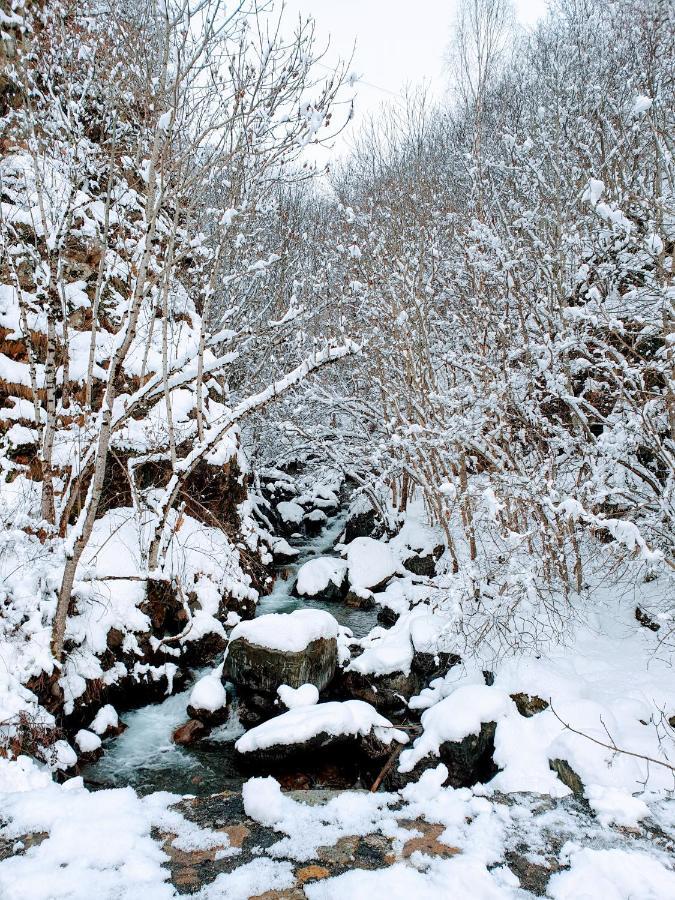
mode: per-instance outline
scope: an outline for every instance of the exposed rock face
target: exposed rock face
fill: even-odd
[[[458,742],[444,742],[440,746],[438,755],[429,756],[419,762],[412,771],[404,774],[393,770],[389,775],[386,782],[387,789],[397,789],[410,782],[417,781],[424,770],[435,767],[441,762],[445,764],[448,770],[448,776],[445,784],[456,788],[471,786],[479,782],[485,782],[495,775],[498,770],[493,761],[496,722],[483,723],[478,734],[471,734]]]
[[[443,651],[436,653],[415,650],[412,663],[413,670],[423,677],[426,681],[430,681],[438,677],[445,675],[452,667],[461,663],[461,658],[458,654]]]
[[[354,671],[345,672],[341,682],[342,691],[349,696],[369,703],[380,711],[394,712],[406,709],[408,699],[420,690],[422,682],[417,673],[411,669],[410,673],[397,672],[380,675],[364,674]]]
[[[432,577],[436,574],[435,569],[436,563],[443,553],[445,548],[442,544],[439,544],[429,553],[425,555],[415,554],[409,557],[403,563],[404,568],[416,575],[426,577]]]
[[[344,603],[346,606],[354,609],[369,610],[373,609],[375,605],[375,601],[372,595],[363,597],[352,591],[348,591],[344,599]]]
[[[172,739],[174,743],[183,746],[191,745],[208,734],[209,730],[204,723],[196,719],[190,719],[189,721],[180,726],[173,732]]]
[[[543,711],[549,707],[549,703],[536,695],[530,695],[526,693],[521,692],[509,695],[515,704],[520,714],[525,717],[531,717],[536,714]]]
[[[224,675],[235,684],[259,692],[275,695],[279,686],[285,683],[294,688],[312,682],[320,691],[333,679],[337,665],[337,642],[335,638],[319,638],[310,642],[301,651],[278,650],[256,645],[243,638],[238,638],[230,643],[224,669]]]
[[[548,761],[550,769],[556,773],[560,779],[572,792],[576,797],[584,797],[584,785],[577,773],[572,768],[566,760],[562,759],[553,759]]]
[[[345,543],[349,543],[356,538],[371,536],[377,531],[377,519],[375,510],[371,508],[365,511],[354,514],[347,521],[345,527]]]

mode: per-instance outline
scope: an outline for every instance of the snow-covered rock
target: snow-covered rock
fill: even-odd
[[[304,508],[294,501],[282,501],[276,505],[276,509],[283,522],[287,525],[299,525],[302,521],[304,514]]]
[[[384,542],[368,537],[358,537],[349,544],[346,549],[349,582],[352,589],[357,593],[383,586],[386,581],[400,570],[400,562],[390,546]]]
[[[275,695],[279,686],[285,684],[295,688],[310,682],[320,691],[332,680],[337,664],[338,623],[329,613],[319,610],[296,610],[287,614],[268,614],[238,625],[232,631],[224,666],[224,674],[239,687],[262,693]]]
[[[300,596],[306,596],[325,601],[341,600],[346,591],[347,562],[343,559],[331,557],[319,557],[310,560],[299,568],[295,592]]]
[[[423,733],[415,741],[413,746],[401,754],[399,772],[405,774],[409,773],[429,758],[429,765],[435,765],[439,757],[448,769],[448,782],[455,787],[467,786],[494,774],[493,757],[496,725],[510,714],[517,713],[514,703],[506,693],[493,687],[482,685],[464,685],[422,714]]]
[[[315,509],[303,516],[303,522],[307,535],[318,535],[326,524],[328,520],[326,515],[321,509]]]
[[[111,704],[107,704],[100,709],[94,718],[90,725],[90,730],[100,737],[107,737],[114,736],[120,733],[124,726],[120,723],[118,715],[115,709]]]
[[[198,719],[205,724],[214,725],[223,723],[227,718],[227,709],[228,699],[226,690],[221,680],[211,673],[197,681],[191,692],[187,708],[187,712],[191,719]]]
[[[91,731],[84,729],[80,729],[75,736],[75,741],[80,751],[84,754],[90,754],[95,752],[101,748],[102,742],[100,737]]]
[[[404,745],[408,739],[404,732],[397,729],[370,705],[358,700],[340,702],[330,702],[317,705],[297,707],[260,725],[244,734],[235,744],[236,752],[244,756],[272,761],[347,742],[356,742],[366,738],[377,748],[376,755],[383,755],[394,741]]]

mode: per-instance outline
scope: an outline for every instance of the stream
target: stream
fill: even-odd
[[[121,717],[128,727],[120,736],[104,741],[104,755],[96,762],[82,768],[82,774],[89,787],[96,789],[131,786],[141,794],[162,790],[185,794],[206,795],[226,790],[237,790],[251,775],[250,771],[240,771],[233,748],[235,740],[245,731],[239,722],[235,689],[231,683],[226,684],[231,701],[229,718],[225,724],[213,730],[209,737],[187,747],[179,747],[171,741],[172,732],[188,718],[186,708],[194,682],[209,670],[193,671],[188,688],[159,702],[124,712]],[[325,609],[358,638],[366,634],[376,625],[377,611],[353,609],[339,603],[323,603],[293,596],[291,592],[300,566],[313,557],[324,555],[335,555],[334,546],[345,526],[348,511],[344,508],[331,518],[318,536],[308,539],[296,539],[289,542],[300,552],[295,561],[277,566],[277,575],[272,592],[259,600],[256,614],[287,613],[299,608]]]

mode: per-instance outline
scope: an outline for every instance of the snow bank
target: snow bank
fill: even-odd
[[[296,589],[299,596],[314,596],[325,591],[331,583],[337,587],[342,586],[347,569],[347,561],[332,557],[320,557],[308,561],[299,568]]]
[[[239,623],[231,632],[230,644],[241,637],[252,644],[272,650],[294,652],[302,651],[312,642],[319,639],[338,639],[338,623],[332,615],[322,610],[308,610],[302,609],[287,613],[272,613],[260,616],[252,620]]]
[[[220,679],[212,675],[207,675],[196,682],[190,694],[189,703],[195,710],[204,710],[210,712],[215,712],[227,705],[227,693]]]
[[[394,728],[391,722],[378,713],[370,704],[357,700],[341,702],[334,701],[312,706],[297,707],[250,730],[235,743],[236,751],[244,754],[274,747],[305,743],[322,734],[338,737],[358,737],[373,734],[386,745],[394,740],[400,743],[406,743],[408,739],[403,732]]]
[[[279,687],[277,692],[282,702],[288,710],[303,707],[315,705],[319,702],[319,692],[314,684],[309,683],[299,686],[296,690],[288,685],[284,684]]]
[[[350,584],[355,592],[367,590],[381,584],[400,570],[400,563],[392,548],[387,544],[369,537],[359,537],[350,542],[347,546],[346,552],[349,578]]]

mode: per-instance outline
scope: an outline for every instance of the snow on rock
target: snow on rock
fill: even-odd
[[[358,594],[381,585],[400,570],[400,562],[390,546],[384,542],[368,537],[359,537],[348,543],[346,551],[349,581],[353,590]]]
[[[438,756],[442,744],[459,742],[470,735],[479,733],[483,724],[489,722],[497,722],[515,709],[515,704],[508,695],[503,692],[484,685],[466,685],[455,690],[451,695],[423,713],[422,717],[423,733],[416,740],[412,748],[404,751],[401,755],[399,769],[403,774],[413,770],[416,764],[430,755]]]
[[[281,518],[284,523],[294,525],[299,525],[302,521],[304,514],[304,508],[298,504],[292,501],[282,501],[276,505],[276,509]]]
[[[314,858],[318,848],[334,846],[341,838],[366,835],[381,832],[407,838],[411,834],[398,827],[389,807],[397,802],[398,796],[394,794],[349,791],[341,792],[324,804],[312,805],[295,800],[281,791],[279,783],[273,777],[256,777],[243,784],[242,797],[246,814],[256,821],[281,833],[283,837],[269,849],[277,857],[285,856],[298,861],[306,861]]]
[[[213,675],[207,675],[196,682],[190,694],[189,701],[189,705],[197,711],[202,710],[213,713],[219,710],[227,705],[227,694],[221,680]]]
[[[53,782],[45,770],[23,756],[17,761],[0,760],[0,804],[3,820],[2,837],[11,840],[36,832],[47,832],[45,839],[24,853],[0,860],[0,897],[10,900],[27,900],[31,898],[67,898],[71,900],[90,900],[94,898],[114,898],[164,900],[175,897],[175,890],[168,882],[167,856],[151,834],[153,828],[177,835],[173,845],[184,850],[219,848],[226,854],[236,853],[223,833],[202,829],[170,807],[178,797],[163,791],[142,799],[130,788],[88,792],[79,776],[59,785]]]
[[[232,631],[226,654],[224,671],[227,678],[237,685],[268,696],[273,703],[278,687],[283,684],[296,688],[311,682],[321,691],[332,679],[336,670],[338,658],[338,622],[326,611],[301,609],[288,613],[270,613],[239,624]]]
[[[96,735],[102,736],[106,736],[109,732],[113,732],[119,728],[119,720],[118,715],[115,709],[111,704],[107,704],[100,709],[91,723],[90,728]]]
[[[508,869],[490,871],[480,862],[459,857],[451,860],[433,860],[428,857],[421,857],[418,863],[423,863],[420,870],[398,861],[384,870],[353,869],[331,879],[313,882],[305,886],[304,891],[308,900],[343,900],[347,897],[357,900],[367,900],[378,897],[385,897],[389,900],[449,900],[453,898],[474,898],[482,900],[506,900],[516,896],[517,880]]]
[[[288,896],[286,889],[292,888],[296,881],[292,864],[289,862],[259,857],[229,872],[218,874],[214,881],[206,885],[195,894],[190,894],[196,900],[248,900],[253,897],[279,897]]]
[[[71,768],[77,764],[77,754],[66,740],[58,740],[47,749],[46,754],[49,766],[55,770],[60,771],[64,771]]]
[[[100,737],[91,731],[84,729],[80,729],[75,736],[75,742],[82,753],[92,753],[100,749],[102,742]]]
[[[237,624],[230,634],[230,645],[239,639],[243,639],[256,646],[278,651],[298,652],[304,650],[310,643],[319,639],[338,639],[338,624],[335,618],[327,612],[320,610],[299,609],[289,613],[271,613]]]
[[[297,594],[301,596],[309,596],[313,597],[326,592],[332,586],[336,589],[341,589],[347,570],[347,561],[333,557],[320,557],[310,560],[299,568],[296,589]]]
[[[402,615],[390,629],[376,627],[360,643],[363,648],[363,653],[352,661],[347,670],[367,675],[383,675],[395,672],[409,673],[416,653],[437,653],[448,650],[450,645],[443,635],[448,623],[446,617],[428,614],[428,607],[421,605]]]
[[[340,702],[333,701],[313,706],[296,707],[250,730],[236,742],[235,749],[243,754],[267,750],[274,747],[304,744],[326,734],[337,738],[362,737],[372,734],[387,746],[393,741],[404,744],[408,739],[404,732],[394,728],[390,722],[367,703],[357,700]]]
[[[307,683],[295,689],[290,686],[285,684],[280,686],[277,692],[282,702],[288,710],[300,707],[311,706],[317,704],[319,700],[319,692],[315,685]]]

